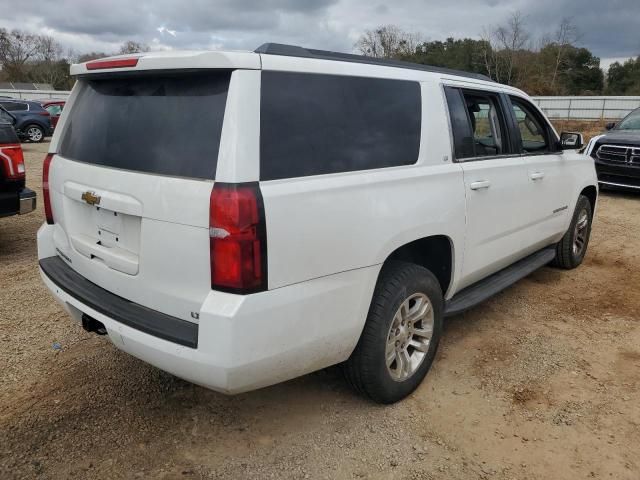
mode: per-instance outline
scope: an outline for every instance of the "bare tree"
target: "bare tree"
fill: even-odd
[[[506,24],[496,27],[493,33],[493,36],[497,44],[498,49],[502,52],[501,56],[503,60],[505,69],[504,75],[505,75],[504,81],[512,85],[514,69],[516,67],[518,56],[522,50],[528,46],[530,37],[525,27],[525,21],[521,12],[517,11],[511,14]]]
[[[6,76],[11,79],[18,79],[25,76],[27,63],[38,55],[40,46],[38,36],[17,30],[13,30],[10,32],[5,29],[0,29],[0,64]]]
[[[394,25],[386,25],[378,27],[374,30],[368,30],[359,38],[354,47],[363,55],[379,58],[396,58],[414,53],[420,41],[420,37],[418,34],[406,32]]]
[[[63,48],[52,36],[42,35],[37,37],[37,54],[29,72],[30,79],[38,83],[46,83],[52,85],[60,85],[66,82],[69,76],[68,71],[69,65],[67,59],[63,55]]]
[[[59,60],[62,56],[63,48],[53,37],[45,35],[37,36],[37,56],[39,60],[46,62],[51,62]]]
[[[90,52],[79,54],[74,57],[74,63],[83,63],[88,61],[106,57],[113,55],[103,52],[97,52],[94,51]]]
[[[150,48],[148,45],[130,40],[122,45],[119,51],[119,54],[128,54],[144,52],[149,52]]]
[[[554,41],[556,48],[556,52],[553,75],[551,81],[551,88],[554,89],[557,77],[560,69],[564,61],[564,55],[568,48],[577,42],[580,36],[577,28],[569,18],[563,18],[554,36]]]
[[[488,76],[498,82],[500,82],[501,73],[497,47],[494,40],[492,32],[489,32],[485,27],[481,36],[482,44],[482,49],[481,51],[484,65]]]

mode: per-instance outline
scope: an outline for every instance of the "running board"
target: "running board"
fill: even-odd
[[[540,268],[544,266],[554,259],[555,255],[555,246],[543,249],[470,286],[455,295],[445,303],[445,317],[459,314],[471,308],[493,296]]]

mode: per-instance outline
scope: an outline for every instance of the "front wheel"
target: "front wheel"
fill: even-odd
[[[42,142],[45,136],[45,132],[44,132],[43,128],[38,125],[33,124],[26,127],[25,132],[28,139],[32,142],[37,143]]]
[[[364,329],[355,350],[344,366],[345,376],[355,389],[376,402],[387,404],[399,401],[414,391],[422,381],[433,362],[442,331],[443,297],[439,282],[431,272],[421,266],[404,262],[391,262],[384,266],[376,287]]]
[[[575,268],[581,264],[586,253],[590,236],[593,212],[589,198],[580,194],[569,229],[556,247],[556,256],[553,262],[554,266],[566,269],[571,269]]]

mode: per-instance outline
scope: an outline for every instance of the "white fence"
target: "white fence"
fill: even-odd
[[[553,96],[545,96],[543,97],[533,97],[536,102],[549,118],[555,119],[578,120],[593,120],[616,119],[622,118],[635,109],[640,107],[640,96],[569,96],[565,97]]]
[[[53,99],[65,99],[69,96],[70,92],[68,91],[44,90],[26,90],[4,89],[0,89],[0,97],[8,97],[16,99],[30,100]]]

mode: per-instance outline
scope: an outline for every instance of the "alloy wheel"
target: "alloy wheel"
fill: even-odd
[[[420,368],[428,352],[434,328],[434,311],[428,297],[422,293],[416,293],[404,300],[393,317],[387,338],[385,357],[387,369],[392,379],[399,382],[407,380]]]
[[[578,215],[578,219],[575,226],[574,233],[573,254],[577,257],[581,255],[584,249],[586,244],[588,231],[589,219],[588,213],[586,209],[582,209]]]
[[[30,141],[34,142],[38,142],[42,140],[43,136],[43,132],[37,127],[31,127],[27,130],[27,134],[28,136]]]

